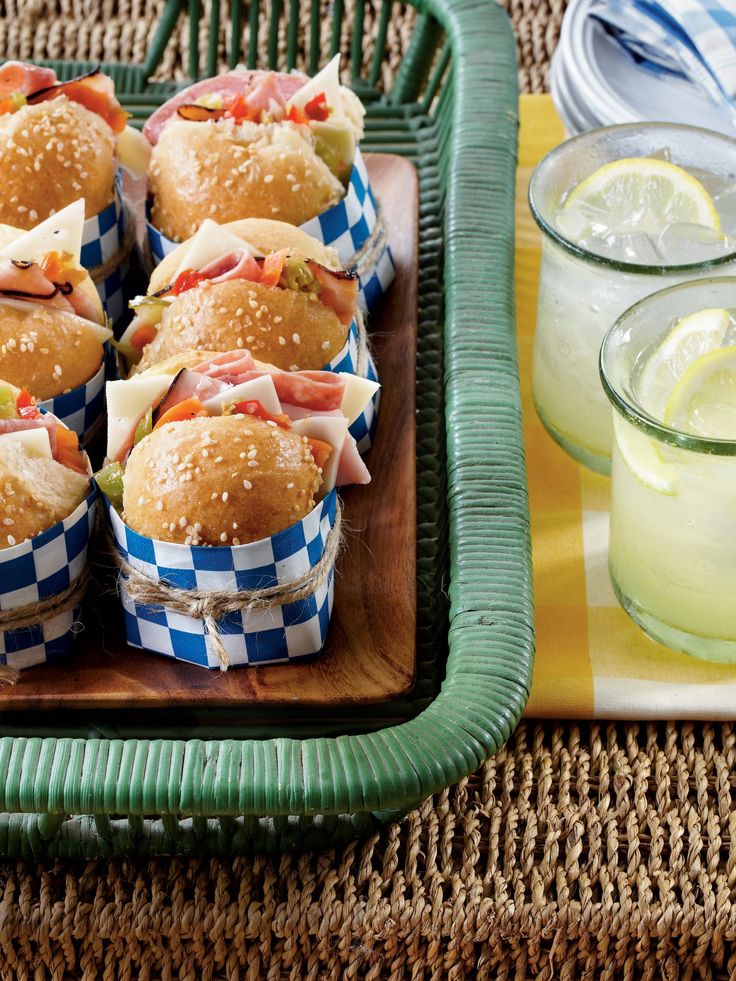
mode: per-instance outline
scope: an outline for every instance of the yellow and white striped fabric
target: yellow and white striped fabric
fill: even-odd
[[[563,128],[549,96],[529,95],[521,98],[521,125],[517,187],[517,232],[516,277],[518,337],[531,513],[537,640],[537,652],[531,696],[525,713],[530,716],[560,718],[661,719],[736,719],[736,666],[714,665],[672,652],[647,638],[619,607],[608,579],[607,558],[609,480],[576,465],[550,438],[538,420],[531,397],[531,362],[539,265],[539,234],[527,207],[527,189],[532,170],[545,153],[564,139]]]

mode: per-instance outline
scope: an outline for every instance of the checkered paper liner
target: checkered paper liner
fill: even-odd
[[[112,260],[124,244],[127,218],[122,196],[121,187],[122,178],[120,171],[115,183],[113,201],[99,213],[85,220],[84,225],[81,255],[81,265],[92,273],[99,266]],[[102,281],[95,284],[106,314],[117,325],[128,313],[126,294],[126,279],[130,273],[130,261],[126,259]]]
[[[105,407],[105,382],[117,378],[117,366],[112,344],[105,344],[103,361],[98,371],[87,383],[60,395],[39,402],[39,407],[45,411],[52,413],[68,428],[76,432],[81,440],[89,435],[104,415]]]
[[[32,539],[0,551],[0,610],[7,611],[47,599],[65,590],[77,580],[85,568],[89,542],[94,528],[97,492],[95,488],[70,516]],[[0,631],[0,664],[19,670],[47,662],[53,662],[69,653],[75,634],[74,626],[80,611],[76,608],[62,613],[46,622],[19,629]]]
[[[354,421],[348,429],[356,442],[360,453],[366,453],[372,444],[375,434],[380,403],[380,388],[360,415]],[[359,341],[359,327],[355,318],[351,323],[346,344],[340,352],[325,366],[324,370],[340,373],[358,374],[357,369]],[[364,377],[372,381],[380,381],[375,363],[369,351],[367,358],[367,366]]]
[[[103,497],[104,505],[116,547],[123,558],[146,576],[181,588],[237,592],[286,584],[304,575],[320,561],[336,516],[337,498],[334,490],[301,521],[270,538],[239,546],[189,546],[150,539],[131,530]],[[325,644],[334,597],[334,565],[326,579],[311,597],[292,604],[230,614],[218,622],[220,638],[233,666],[286,662],[318,653]],[[128,645],[212,669],[221,667],[203,622],[160,606],[146,606],[132,600],[125,588],[125,578],[121,573],[120,592]]]
[[[336,249],[342,267],[348,269],[355,265],[357,253],[365,246],[376,226],[378,218],[378,207],[372,191],[364,159],[357,149],[347,191],[343,199],[317,217],[300,225],[303,230],[325,245]],[[363,312],[370,312],[387,290],[395,276],[395,268],[390,248],[387,241],[376,262],[361,275],[358,303]],[[154,265],[158,264],[181,244],[167,238],[147,220],[149,244]],[[147,208],[147,218],[151,210]]]

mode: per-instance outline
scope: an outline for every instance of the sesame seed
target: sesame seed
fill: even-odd
[[[226,491],[222,493],[222,502],[225,503],[227,502],[229,495],[230,494]]]
[[[294,485],[294,483],[293,482],[289,482],[287,485],[287,489],[293,489]]]
[[[227,534],[228,533],[224,532],[220,534],[220,541],[224,543],[227,541]]]
[[[253,459],[252,459],[248,461],[248,467],[250,468],[254,468],[258,467],[258,461]]]
[[[296,332],[292,334],[292,340],[296,345],[300,344],[300,335]]]
[[[234,537],[232,540],[232,542],[233,546],[237,546],[240,545],[240,541],[239,539]]]
[[[160,500],[156,502],[156,508],[158,511],[162,511],[164,506],[162,500]]]
[[[257,455],[257,450],[258,449],[254,448],[248,452],[247,457],[250,460],[254,459]]]
[[[321,344],[321,349],[323,350],[327,350],[330,346],[330,342],[327,340]]]
[[[243,481],[243,485],[246,490],[248,490],[252,489],[252,482],[246,479]]]
[[[9,534],[7,536],[7,540],[8,544],[12,546],[16,544],[16,540],[13,535]]]

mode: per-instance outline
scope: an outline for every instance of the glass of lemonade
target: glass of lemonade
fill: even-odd
[[[547,155],[534,172],[529,189],[530,208],[543,233],[532,385],[537,412],[549,433],[576,460],[603,473],[610,472],[611,414],[598,380],[598,355],[602,338],[618,316],[634,302],[657,290],[684,280],[736,272],[736,141],[705,129],[665,124],[631,124],[590,131],[566,142]]]
[[[648,634],[671,648],[707,660],[736,663],[736,278],[728,277],[689,282],[657,292],[628,309],[605,336],[600,355],[600,374],[605,392],[613,406],[612,494],[609,563],[612,583],[623,608]]]

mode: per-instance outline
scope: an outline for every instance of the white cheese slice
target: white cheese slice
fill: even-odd
[[[287,108],[293,106],[298,109],[303,110],[307,103],[320,94],[325,92],[327,105],[332,111],[330,115],[331,121],[335,121],[343,116],[340,79],[340,55],[338,52],[328,64],[293,95],[287,103]]]
[[[238,384],[224,390],[206,401],[204,405],[210,414],[221,414],[223,407],[236,401],[257,400],[270,415],[278,415],[283,411],[272,379],[270,375],[265,375],[260,377]]]
[[[348,423],[346,418],[311,416],[293,422],[291,430],[299,435],[322,440],[332,446],[333,450],[322,472],[322,481],[319,491],[320,497],[325,495],[335,487],[340,459],[348,428]]]
[[[140,131],[127,125],[118,137],[117,146],[118,159],[122,167],[126,169],[134,178],[141,178],[146,175],[152,151],[151,145]]]
[[[172,379],[170,375],[152,375],[148,376],[137,376],[127,380],[113,381],[107,383],[106,390],[108,425],[107,457],[111,460],[115,459],[128,441],[132,432],[140,419],[147,410],[160,400],[171,385]]]
[[[351,374],[340,372],[339,376],[345,380],[346,385],[340,409],[348,420],[348,426],[352,424],[360,415],[381,386],[378,382],[362,378]]]
[[[11,440],[21,445],[27,454],[31,457],[53,459],[52,455],[49,432],[46,428],[37,428],[8,433],[0,435],[0,439],[5,440]]]
[[[76,263],[80,264],[81,251],[85,213],[84,199],[79,199],[48,218],[28,231],[18,229],[14,240],[0,248],[0,257],[22,261],[37,261],[51,251],[66,252],[72,255]]]
[[[183,271],[187,269],[199,270],[215,260],[236,249],[249,249],[251,254],[255,256],[256,252],[250,245],[234,234],[210,219],[206,219],[192,238],[181,247],[182,257],[173,276],[172,281]]]

